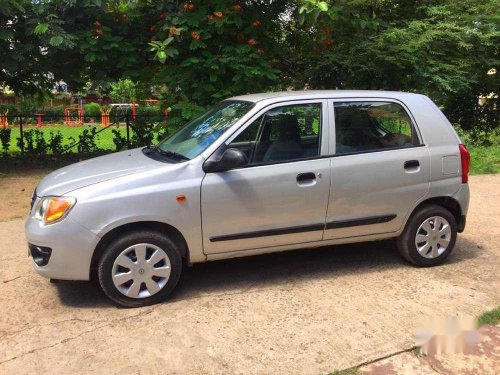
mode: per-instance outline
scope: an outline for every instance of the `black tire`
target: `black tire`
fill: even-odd
[[[140,307],[155,304],[164,301],[172,292],[176,286],[180,278],[182,271],[182,258],[175,242],[165,235],[155,231],[145,230],[141,230],[126,234],[112,241],[98,262],[98,268],[97,273],[100,285],[107,297],[120,306],[129,307]],[[114,284],[112,278],[113,265],[117,257],[126,249],[134,245],[142,243],[148,243],[156,246],[162,249],[167,255],[170,261],[171,267],[170,275],[167,282],[159,292],[148,297],[140,298],[131,298],[121,293]]]
[[[397,246],[400,253],[406,260],[415,265],[422,267],[429,267],[438,265],[443,263],[453,250],[457,236],[457,226],[455,218],[447,209],[441,206],[432,204],[422,206],[415,211],[413,213],[409,219],[403,232],[397,239]],[[447,220],[451,229],[451,236],[450,241],[444,252],[435,258],[426,258],[418,252],[415,242],[417,231],[422,223],[427,219],[434,216],[439,216]]]

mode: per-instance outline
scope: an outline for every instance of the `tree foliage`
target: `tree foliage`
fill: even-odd
[[[174,2],[158,6],[159,19],[150,27],[154,32],[153,41],[149,44],[158,61],[164,63],[164,69],[159,73],[160,80],[173,89],[172,96],[185,96],[201,103],[208,103],[243,92],[263,90],[277,80],[279,72],[272,65],[267,52],[272,49],[281,24],[279,17],[290,5],[286,1],[274,1],[264,6],[265,1],[247,1],[241,4],[234,1],[216,0],[208,2],[187,2],[179,4]]]
[[[310,87],[320,88],[398,90],[425,93],[444,107],[449,118],[467,128],[480,125],[491,127],[498,126],[500,74],[487,74],[494,68],[499,69],[500,23],[499,0],[477,0],[473,1],[447,0],[421,2],[416,0],[376,0],[343,0],[329,1],[327,10],[315,0],[309,0],[298,18],[298,23],[291,26],[285,42],[301,58],[287,63],[281,70],[288,69],[292,87],[303,87],[304,83]],[[478,97],[490,97],[483,106],[479,104]]]
[[[137,99],[136,85],[129,79],[121,79],[117,81],[112,83],[111,84],[111,90],[109,95],[112,100],[117,101],[123,103],[129,103]]]
[[[381,89],[420,92],[428,95],[444,107],[448,116],[463,126],[488,129],[498,125],[500,74],[487,74],[494,69],[499,72],[500,20],[500,0],[266,0],[159,1],[151,0],[48,0],[44,1],[0,0],[0,85],[7,85],[20,94],[50,88],[61,78],[74,90],[86,88],[109,90],[111,82],[124,78],[132,80],[138,87],[159,86],[169,103],[194,102],[200,105],[211,104],[224,97],[256,91],[293,88],[358,89]],[[490,97],[483,106],[478,103],[478,97]]]
[[[138,80],[148,75],[149,64],[144,62],[153,60],[146,48],[150,36],[140,29],[145,28],[148,21],[144,15],[134,12],[133,3],[126,1],[77,0],[50,0],[37,2],[26,0],[3,0],[0,4],[0,50],[2,54],[0,74],[0,85],[7,85],[18,93],[32,93],[40,89],[52,88],[56,82],[62,79],[74,90],[79,90],[91,81],[95,86],[102,85],[109,88],[109,83],[124,76]]]

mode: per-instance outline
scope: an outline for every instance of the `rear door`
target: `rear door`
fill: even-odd
[[[414,121],[406,107],[399,101],[386,99],[329,100],[330,114],[334,117],[331,168],[331,187],[324,239],[332,239],[395,232],[402,226],[414,205],[428,192],[430,175],[430,159],[428,149],[422,142]]]
[[[327,123],[327,100],[322,100],[278,103],[265,108],[256,115],[241,132],[227,142],[227,147],[239,148],[246,153],[250,161],[248,167],[217,173],[207,173],[202,183],[201,194],[203,237],[204,253],[210,254],[302,243],[321,240],[323,235],[326,210],[330,188],[330,161],[328,157],[328,127],[322,125]]]

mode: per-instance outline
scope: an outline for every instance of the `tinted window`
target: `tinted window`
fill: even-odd
[[[406,112],[401,105],[389,102],[343,102],[334,104],[335,118],[336,150],[337,154],[383,149],[398,147],[408,147],[418,143],[418,139],[414,133],[411,121]]]
[[[302,159],[319,155],[321,120],[321,103],[305,104],[291,105],[274,108],[261,116],[246,128],[229,146],[239,148],[246,153],[251,163],[258,164]]]

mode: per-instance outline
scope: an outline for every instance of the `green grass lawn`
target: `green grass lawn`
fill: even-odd
[[[94,128],[98,131],[103,128],[99,125],[87,125],[76,127],[72,127],[62,124],[58,125],[49,125],[38,128],[31,126],[24,126],[24,132],[31,130],[38,130],[44,133],[44,139],[48,142],[50,138],[50,133],[62,132],[63,140],[63,146],[68,147],[79,140],[78,136],[81,135],[84,129],[89,129]],[[119,127],[113,126],[108,127],[96,136],[96,143],[99,149],[115,151],[115,145],[113,141],[114,135],[111,129],[118,129],[123,136],[126,137],[126,127],[123,125]],[[20,150],[17,144],[17,140],[20,136],[20,131],[17,127],[11,129],[11,139],[9,151],[11,153],[18,153]],[[74,151],[76,152],[76,146]]]

